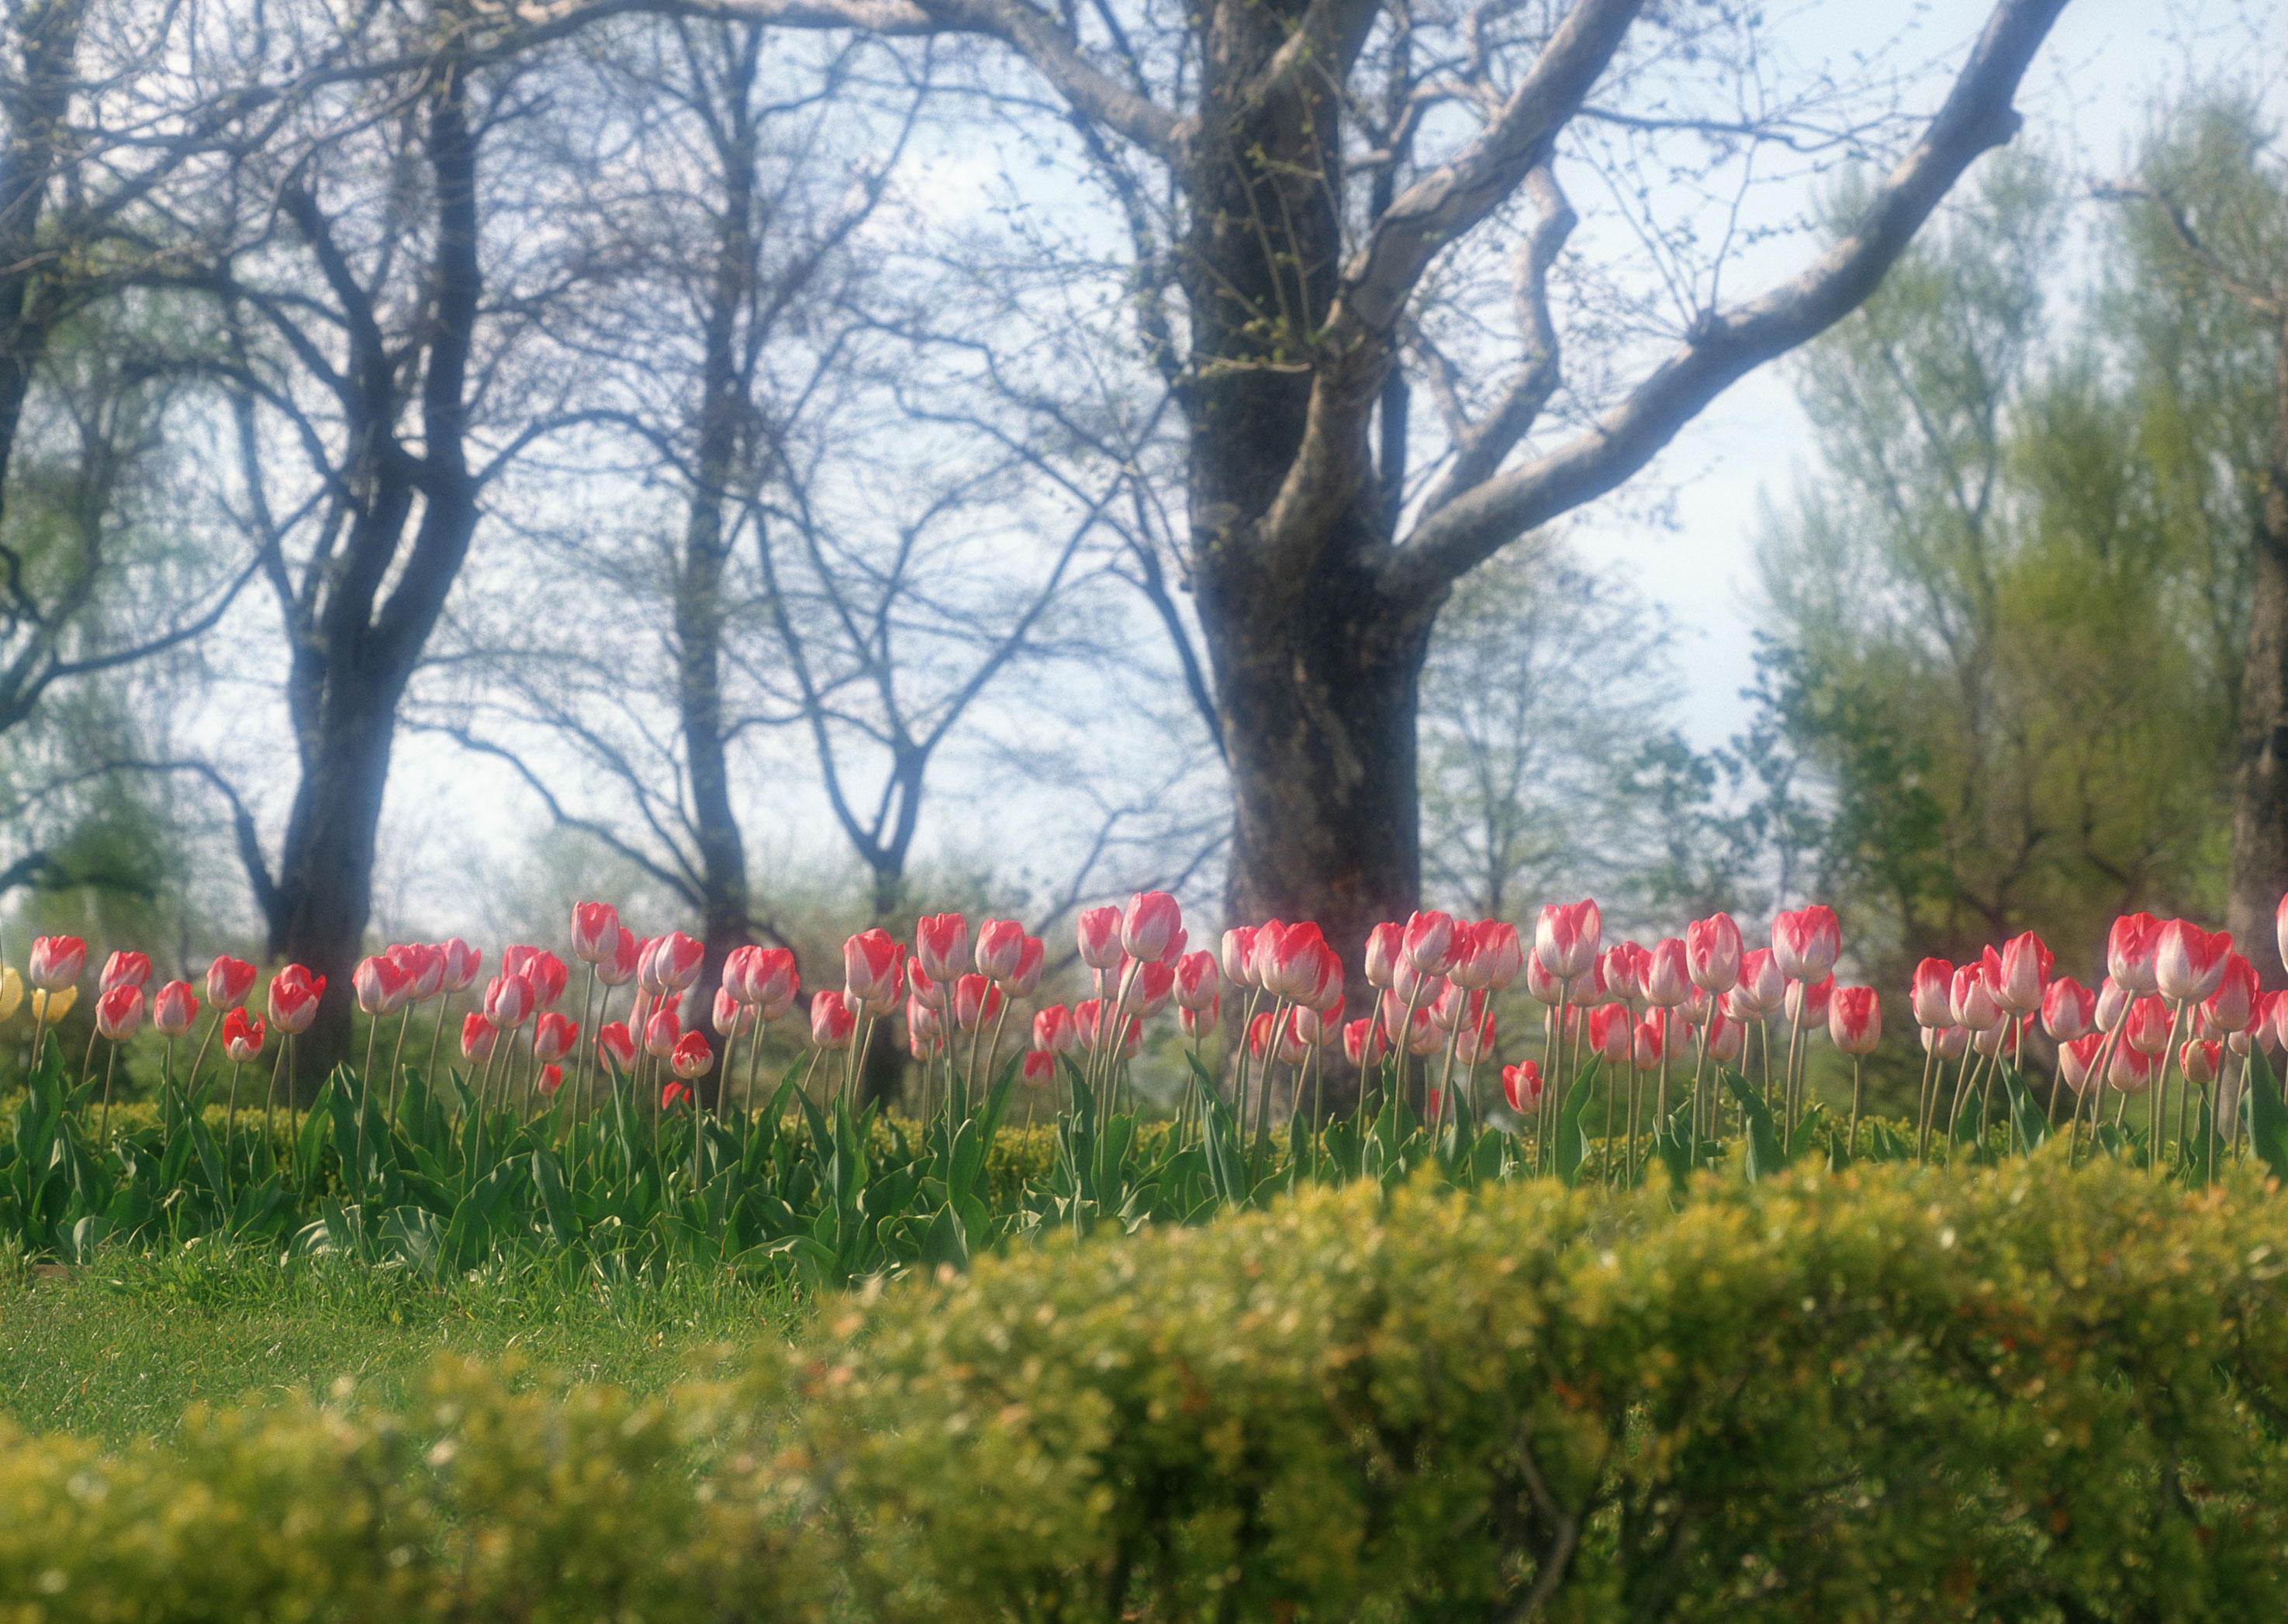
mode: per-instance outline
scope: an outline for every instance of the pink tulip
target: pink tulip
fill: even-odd
[[[1529,1059],[1503,1068],[1501,1076],[1504,1097],[1512,1111],[1521,1116],[1533,1114],[1539,1107],[1544,1089],[1544,1084],[1538,1066]]]
[[[1744,1050],[1746,1028],[1743,1023],[1728,1016],[1720,1007],[1712,1010],[1706,1028],[1709,1056],[1721,1064],[1731,1065],[1737,1062]]]
[[[353,986],[360,1009],[369,1016],[377,1018],[398,1012],[409,1000],[413,986],[412,978],[399,966],[385,957],[372,955],[360,961],[353,972]]]
[[[2156,943],[2153,970],[2158,993],[2173,1002],[2201,1002],[2216,992],[2223,978],[2226,961],[2233,947],[2228,932],[2206,932],[2185,919],[2173,919],[2162,927]]]
[[[1839,955],[1839,923],[1832,909],[1823,905],[1810,905],[1794,913],[1777,913],[1773,921],[1771,954],[1784,978],[1815,982],[1828,977]]]
[[[2006,1014],[2022,1018],[2041,1009],[2044,990],[2049,982],[2054,956],[2036,933],[2028,931],[2006,942],[1999,955],[1999,974],[1992,988],[1997,1005]]]
[[[1951,1002],[1951,986],[1954,967],[1945,959],[1927,956],[1918,964],[1912,982],[1911,1005],[1917,1025],[1927,1028],[1948,1026],[1954,1024]]]
[[[2109,976],[2132,994],[2150,994],[2157,990],[2155,957],[2161,923],[2149,914],[2138,913],[2117,918],[2109,932],[2108,965]]]
[[[572,910],[571,939],[576,957],[592,966],[607,962],[616,951],[621,925],[616,907],[607,902],[576,902]]]
[[[1784,1004],[1787,978],[1774,950],[1758,949],[1743,954],[1739,980],[1728,996],[1736,1001],[1736,1015],[1742,1019],[1758,1019],[1780,1012]]]
[[[408,1002],[424,1003],[439,995],[442,990],[446,965],[444,949],[441,947],[415,943],[393,946],[385,955],[406,974],[411,984]]]
[[[1491,992],[1505,991],[1520,975],[1525,956],[1516,927],[1498,921],[1482,921],[1474,925],[1472,949],[1466,969],[1466,985]],[[1464,974],[1465,967],[1456,966],[1458,979]]]
[[[695,1028],[684,1033],[675,1044],[669,1058],[671,1066],[677,1077],[688,1081],[703,1076],[710,1070],[713,1060],[712,1051],[704,1033]]]
[[[257,978],[257,968],[252,963],[219,955],[211,963],[205,979],[208,1002],[218,1010],[226,1011],[242,1006]]]
[[[1251,927],[1235,927],[1225,931],[1219,945],[1219,961],[1221,972],[1227,982],[1236,986],[1253,986],[1257,985],[1251,972],[1256,930]]]
[[[2044,1029],[2053,1040],[2062,1042],[2077,1040],[2094,1029],[2098,996],[2069,976],[2052,981],[2044,994],[2041,1007]]]
[[[465,990],[476,980],[482,965],[484,955],[458,938],[451,938],[441,945],[446,958],[442,978],[442,990],[449,994],[455,994]]]
[[[1441,1031],[1451,1033],[1470,1021],[1482,1018],[1487,1003],[1487,995],[1482,992],[1473,993],[1456,983],[1450,982],[1429,1009],[1432,1021]]]
[[[2122,1047],[2149,1057],[2165,1054],[2172,1034],[2173,1019],[2165,1004],[2157,995],[2138,998],[2128,1010]]]
[[[1456,924],[1450,915],[1436,911],[1416,911],[1410,915],[1401,933],[1401,956],[1420,976],[1444,976],[1450,963]]]
[[[69,936],[40,937],[34,939],[28,962],[28,978],[37,990],[53,993],[75,986],[83,972],[87,946],[81,938]]]
[[[1784,1014],[1791,1026],[1799,1031],[1814,1031],[1828,1025],[1831,999],[1836,987],[1832,974],[1817,983],[1791,982],[1786,994]]]
[[[2093,1033],[2061,1042],[2058,1063],[2060,1077],[2068,1088],[2077,1093],[2081,1092],[2087,1081],[2106,1040],[2101,1034]]]
[[[99,977],[99,992],[107,994],[123,986],[140,989],[147,983],[153,972],[152,963],[147,955],[132,951],[115,951],[106,961]]]
[[[845,942],[846,1001],[882,1015],[896,1005],[903,993],[903,949],[886,932],[877,927],[848,938]]]
[[[200,1003],[189,982],[178,979],[167,982],[159,989],[153,1001],[152,1016],[154,1029],[163,1037],[171,1040],[181,1036],[192,1028]]]
[[[1403,955],[1403,926],[1394,922],[1385,922],[1376,924],[1369,933],[1364,948],[1364,975],[1369,984],[1378,988],[1390,988],[1394,984],[1394,969]]]
[[[2215,1081],[2221,1068],[2222,1047],[2219,1042],[2194,1040],[2182,1044],[2180,1050],[2180,1065],[2188,1081],[2194,1086],[2205,1088]]]
[[[312,974],[305,966],[290,963],[282,968],[270,981],[267,996],[270,1025],[285,1035],[298,1035],[307,1030],[315,1018],[327,979]]]
[[[965,917],[957,912],[920,917],[917,922],[913,962],[923,969],[933,981],[949,984],[968,969],[969,947],[968,931]]]
[[[599,1057],[617,1073],[624,1075],[633,1072],[636,1064],[637,1046],[630,1026],[625,1021],[615,1021],[602,1026],[597,1034],[596,1049]],[[472,1015],[471,1020],[481,1018]]]
[[[965,1033],[975,1033],[984,1025],[994,1021],[1003,1008],[1004,997],[1000,990],[981,974],[961,975],[955,986],[951,1010],[956,1028]],[[1147,968],[1162,972],[1172,981],[1172,970],[1157,964]]]
[[[2245,957],[2235,952],[2228,955],[2216,991],[2201,1006],[2201,1016],[2221,1034],[2245,1031],[2254,1021],[2261,992],[2254,969]]]
[[[1063,1005],[1053,1005],[1036,1013],[1032,1028],[1032,1046],[1036,1050],[1058,1055],[1069,1054],[1078,1045],[1078,1031],[1071,1010]]]
[[[1381,1063],[1388,1053],[1388,1043],[1379,1023],[1374,1019],[1363,1018],[1347,1022],[1343,1028],[1343,1042],[1346,1058],[1352,1067],[1362,1071]]]
[[[843,993],[828,990],[814,994],[811,1005],[810,1020],[812,1042],[818,1049],[831,1050],[847,1050],[854,1040],[857,1017]]]
[[[909,1000],[927,1008],[942,1010],[950,998],[950,984],[933,980],[918,963],[910,961],[905,965]]]
[[[1619,1065],[1629,1058],[1633,1045],[1634,1021],[1627,1006],[1617,1003],[1601,1007],[1592,1013],[1587,1029],[1589,1042],[1609,1064]]]
[[[1664,1015],[1656,1010],[1634,1026],[1632,1032],[1633,1062],[1638,1070],[1651,1070],[1658,1066],[1665,1051]]]
[[[1204,1010],[1217,1002],[1219,990],[1219,974],[1213,955],[1204,951],[1184,955],[1176,963],[1173,998],[1180,1009],[1196,1011]]]
[[[2131,992],[2109,975],[2102,978],[2096,998],[2094,1023],[2099,1032],[2110,1033],[2117,1027],[2125,1016],[2133,996]]]
[[[1016,972],[1027,938],[1021,924],[1017,921],[988,919],[979,931],[973,958],[977,970],[1005,987]]]
[[[575,1049],[580,1034],[579,1025],[566,1016],[552,1011],[539,1016],[536,1023],[533,1038],[533,1049],[536,1058],[544,1064],[558,1062]]]
[[[1021,1073],[1023,1082],[1031,1087],[1045,1087],[1054,1081],[1056,1074],[1056,1056],[1040,1051],[1028,1051],[1021,1062]]]
[[[560,1065],[546,1064],[540,1066],[536,1083],[536,1091],[544,1097],[552,1097],[560,1089],[563,1080],[563,1073]]]
[[[1968,1050],[1971,1036],[1967,1028],[1949,1026],[1941,1027],[1926,1026],[1920,1029],[1921,1041],[1926,1051],[1942,1060],[1958,1060]]]
[[[1685,941],[1688,974],[1694,985],[1713,994],[1727,992],[1737,982],[1744,947],[1741,931],[1728,914],[1719,913],[1688,925]]]
[[[2161,1066],[2157,1051],[2146,1051],[2124,1043],[2115,1047],[2108,1070],[2108,1080],[2114,1088],[2125,1094],[2139,1095],[2148,1091],[2159,1073]]]
[[[787,1012],[800,994],[800,978],[794,953],[789,948],[759,948],[749,962],[746,981],[747,1002],[759,1006],[766,1021],[774,1020]]]
[[[1966,963],[1956,970],[1950,994],[1953,1023],[1967,1027],[1975,1034],[1993,1029],[2004,1019],[1982,963]]]
[[[1685,1002],[1694,984],[1688,972],[1687,943],[1678,938],[1663,939],[1651,950],[1642,981],[1644,999],[1653,1006],[1666,1008]]]
[[[465,1016],[461,1037],[461,1047],[465,1058],[473,1062],[482,1062],[489,1059],[493,1054],[500,1031],[479,1011],[471,1010]],[[625,1028],[622,1026],[617,1029],[624,1035]]]
[[[1128,955],[1141,963],[1167,963],[1182,951],[1180,907],[1175,899],[1164,892],[1155,891],[1136,893],[1131,899],[1122,918],[1120,938],[1122,948]]]
[[[1157,1016],[1166,1006],[1173,994],[1176,981],[1176,967],[1171,963],[1124,960],[1116,976],[1116,986],[1121,988],[1120,1005],[1128,1012],[1147,1019]]]
[[[140,985],[120,985],[101,994],[96,1004],[95,1022],[98,1032],[106,1039],[115,1044],[130,1040],[139,1027],[144,1012],[144,994]]]
[[[1533,954],[1552,978],[1568,982],[1586,973],[1601,947],[1601,919],[1598,905],[1591,899],[1569,905],[1546,904],[1538,911]]]
[[[1871,1053],[1878,1047],[1881,1034],[1881,1009],[1875,989],[1864,986],[1836,987],[1829,1002],[1829,1034],[1836,1049],[1855,1057]]]
[[[1181,1034],[1188,1040],[1203,1040],[1215,1030],[1219,1022],[1220,997],[1216,995],[1204,1009],[1179,1008],[1179,1024]]]
[[[661,1094],[661,1107],[663,1113],[696,1098],[686,1081],[670,1081],[663,1087]]]
[[[512,1032],[521,1026],[534,1013],[536,1002],[531,983],[520,974],[504,973],[492,978],[489,983],[483,1000],[484,1013],[494,1025],[505,1032]]]
[[[1601,955],[1603,980],[1614,998],[1623,1002],[1633,1004],[1643,996],[1643,973],[1649,963],[1649,955],[1635,942],[1625,940],[1609,948]]]
[[[623,925],[620,929],[610,956],[597,963],[595,969],[597,979],[607,987],[622,987],[636,978],[640,967],[641,944],[632,931]]]
[[[2284,965],[2288,965],[2288,894],[2284,894],[2276,910],[2276,928],[2278,947]]]
[[[1119,908],[1108,905],[1081,911],[1076,919],[1077,945],[1083,963],[1092,970],[1108,970],[1117,964],[1122,952],[1119,939],[1121,917]]]
[[[727,1038],[751,1034],[756,1027],[759,1006],[743,1002],[732,995],[728,989],[719,988],[711,1002],[711,1023],[717,1034]]]
[[[249,1018],[242,1007],[234,1007],[227,1011],[223,1021],[221,1036],[225,1055],[235,1065],[242,1065],[258,1058],[265,1045],[266,1034],[264,1024],[259,1018]]]
[[[1072,1016],[1081,1048],[1092,1051],[1097,1049],[1101,1034],[1100,1028],[1103,1008],[1102,1001],[1090,1000],[1076,1006]],[[1129,1017],[1119,1033],[1120,1054],[1124,1058],[1131,1058],[1141,1051],[1141,1022]]]
[[[645,1050],[655,1058],[665,1058],[671,1055],[683,1033],[677,1009],[671,1003],[654,1010],[644,1022],[643,1042]]]

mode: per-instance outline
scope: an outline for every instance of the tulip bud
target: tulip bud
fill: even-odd
[[[758,1008],[735,998],[727,988],[719,988],[711,1002],[711,1022],[718,1035],[727,1038],[751,1033],[756,1026]]]
[[[2050,978],[2054,956],[2036,933],[2027,931],[2006,944],[1999,955],[1998,976],[1993,978],[1993,994],[1998,1007],[2007,1015],[2022,1018],[2031,1015],[2041,1007],[2043,994]]]
[[[1063,1005],[1053,1005],[1037,1012],[1033,1019],[1032,1043],[1035,1050],[1053,1055],[1071,1053],[1078,1042],[1078,1031],[1071,1010]]]
[[[1181,929],[1180,908],[1175,899],[1164,892],[1156,891],[1135,893],[1131,899],[1121,922],[1120,940],[1124,952],[1140,963],[1166,963],[1172,958],[1171,948],[1181,952],[1177,939]]]
[[[2149,1057],[2165,1053],[2172,1033],[2173,1020],[2165,1004],[2158,996],[2139,998],[2129,1008],[2122,1046]]]
[[[1021,923],[1009,920],[987,920],[980,929],[974,954],[976,970],[1005,988],[1016,972],[1027,937]]]
[[[464,991],[475,981],[483,963],[483,954],[457,938],[451,938],[441,945],[445,958],[441,984],[443,992],[450,995]]]
[[[1661,940],[1652,948],[1642,982],[1644,1000],[1655,1007],[1669,1008],[1684,1002],[1693,985],[1688,969],[1686,942],[1672,938]]]
[[[1685,940],[1688,974],[1695,986],[1712,994],[1727,993],[1737,981],[1744,947],[1738,927],[1728,914],[1719,913],[1688,925]]]
[[[1829,1033],[1835,1048],[1855,1057],[1871,1053],[1879,1045],[1881,1034],[1880,1002],[1874,988],[1863,986],[1837,987],[1829,1000]]]
[[[609,958],[597,962],[596,976],[599,982],[608,987],[619,987],[635,979],[639,972],[641,945],[632,931],[624,926],[619,931]],[[448,991],[452,990],[449,969],[447,978]],[[449,954],[452,945],[448,943]]]
[[[1586,973],[1598,955],[1602,932],[1600,908],[1592,899],[1569,905],[1546,904],[1538,911],[1533,954],[1552,978],[1568,982]]]
[[[2109,931],[2108,965],[2109,976],[2132,994],[2149,994],[2157,990],[2154,963],[2160,923],[2149,914],[2140,913],[2118,917]]]
[[[1978,1034],[1990,1030],[2002,1023],[2004,1017],[1995,999],[1982,963],[1966,963],[1957,970],[1950,993],[1953,1024],[1963,1026]]]
[[[99,977],[99,993],[107,993],[123,986],[140,989],[147,984],[154,970],[148,955],[137,952],[123,950],[114,952],[107,960]]]
[[[559,1061],[576,1048],[580,1031],[579,1025],[562,1014],[552,1011],[541,1015],[536,1023],[533,1039],[534,1054],[544,1064]]]
[[[676,1006],[671,1003],[655,1009],[644,1022],[643,1042],[647,1052],[655,1058],[668,1058],[683,1034]]]
[[[1816,983],[1790,982],[1786,995],[1784,1014],[1792,1026],[1799,1031],[1814,1031],[1828,1025],[1831,999],[1836,987],[1832,974]]]
[[[2233,941],[2228,932],[2208,932],[2183,919],[2175,919],[2162,926],[2156,943],[2153,970],[2157,992],[2173,1002],[2199,1002],[2212,995],[2220,986]]]
[[[1927,1028],[1953,1026],[1951,987],[1954,967],[1945,959],[1927,956],[1919,963],[1914,973],[1911,1000],[1913,1016],[1919,1026]]]
[[[2064,1042],[2077,1040],[2092,1032],[2094,1026],[2098,996],[2068,976],[2053,981],[2044,994],[2041,1008],[2044,1029],[2054,1041]]]
[[[1925,1026],[1920,1029],[1922,1043],[1927,1052],[1942,1060],[1958,1060],[1967,1051],[1971,1035],[1966,1028],[1950,1026],[1940,1027]]]
[[[167,982],[159,989],[153,1001],[152,1019],[155,1031],[171,1041],[186,1034],[194,1023],[200,1003],[188,982],[178,979]]]
[[[1445,913],[1418,911],[1410,915],[1401,934],[1401,956],[1421,976],[1445,976],[1451,959],[1455,922]]]
[[[1056,1056],[1040,1051],[1028,1051],[1021,1062],[1021,1080],[1030,1087],[1046,1087],[1054,1081],[1056,1074]]]
[[[1364,975],[1370,986],[1386,989],[1393,986],[1394,968],[1403,953],[1403,927],[1394,922],[1384,922],[1374,926],[1368,936],[1364,950]]]
[[[846,1001],[880,1015],[896,1005],[903,992],[903,963],[902,947],[879,927],[850,937],[845,942]]]
[[[955,986],[951,1009],[956,1026],[964,1033],[973,1033],[997,1018],[1003,1007],[1003,993],[982,975],[970,974],[960,977]],[[1172,970],[1168,967],[1156,964],[1148,967],[1172,981]],[[1163,989],[1159,1003],[1164,1005],[1166,992]]]
[[[1512,1112],[1521,1116],[1530,1116],[1538,1110],[1544,1089],[1543,1080],[1537,1065],[1529,1059],[1504,1068],[1501,1074],[1504,1096]]]

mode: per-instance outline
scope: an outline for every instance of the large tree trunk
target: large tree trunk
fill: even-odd
[[[2275,910],[2288,888],[2288,323],[2276,336],[2276,395],[2266,480],[2255,527],[2250,628],[2243,677],[2236,768],[2234,783],[2228,927],[2268,989],[2288,986],[2274,931]]]

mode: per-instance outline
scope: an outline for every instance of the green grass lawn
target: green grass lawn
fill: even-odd
[[[162,1259],[122,1256],[83,1271],[36,1272],[0,1259],[0,1410],[28,1430],[64,1430],[117,1443],[171,1433],[187,1405],[298,1390],[327,1393],[346,1379],[369,1398],[394,1403],[441,1354],[517,1359],[535,1382],[607,1382],[640,1393],[659,1390],[727,1349],[787,1335],[805,1311],[794,1291],[678,1272],[661,1281],[609,1282],[568,1261],[512,1263],[442,1284],[341,1261],[305,1261],[289,1270],[269,1256],[195,1249]]]

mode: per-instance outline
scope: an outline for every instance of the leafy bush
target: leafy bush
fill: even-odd
[[[980,1258],[973,1270],[829,1300],[811,1337],[758,1356],[749,1376],[640,1406],[602,1390],[551,1400],[457,1369],[414,1414],[314,1406],[215,1413],[186,1428],[182,1451],[103,1457],[68,1439],[0,1440],[0,1620],[23,1624],[132,1618],[1197,1619],[2257,1620],[2288,1606],[2288,1249],[2277,1191],[2243,1176],[2194,1192],[2108,1161],[2070,1171],[2055,1150],[1982,1171],[1871,1167],[1737,1185],[1698,1179],[1686,1205],[1529,1181],[1467,1193],[1426,1185],[1310,1190],[1258,1214]]]

